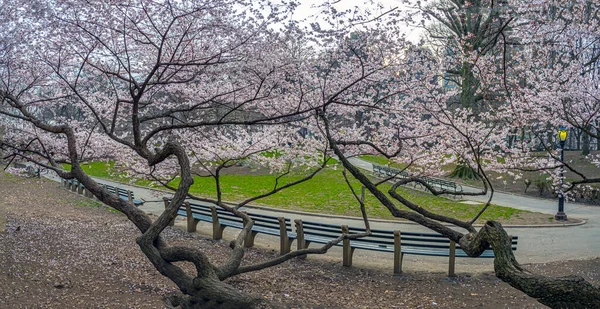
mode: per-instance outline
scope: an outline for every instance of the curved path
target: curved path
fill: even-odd
[[[508,228],[508,233],[520,236],[516,256],[521,263],[535,262],[545,262],[558,261],[566,259],[574,259],[600,257],[600,206],[594,206],[565,202],[565,210],[566,216],[588,220],[585,225],[561,227]],[[558,201],[522,196],[499,192],[495,192],[492,202],[497,205],[547,214],[551,217],[557,212]],[[361,168],[372,171],[373,164],[357,158],[351,158],[351,162]],[[485,203],[489,199],[489,194],[485,196],[468,196],[464,199]],[[470,192],[480,191],[477,189],[463,185],[463,190]]]
[[[507,227],[508,234],[519,235],[518,249],[515,253],[520,263],[541,263],[572,259],[600,257],[600,207],[579,204],[567,203],[564,209],[568,216],[587,220],[587,224],[577,226],[555,227]],[[493,199],[493,204],[543,213],[553,216],[557,208],[557,202],[529,197],[496,192]],[[362,226],[362,220],[358,218],[353,218],[296,212],[292,212],[263,208],[254,208],[252,212],[288,217],[292,219],[298,218],[303,220],[339,224],[346,224],[352,226]],[[102,179],[97,180],[102,183],[117,185],[134,192],[136,198],[148,201],[140,209],[153,214],[160,215],[165,207],[161,197],[167,193],[146,188],[121,184]],[[371,227],[375,229],[382,229],[408,231],[426,231],[424,227],[411,223],[398,222],[379,220],[371,220]],[[353,157],[352,163],[367,170],[372,170],[372,164]],[[466,197],[466,199],[481,202],[487,201],[487,197]],[[463,186],[465,190],[476,190],[476,189]],[[48,175],[47,177],[56,181],[59,179]],[[475,261],[472,259],[463,259],[467,261]]]

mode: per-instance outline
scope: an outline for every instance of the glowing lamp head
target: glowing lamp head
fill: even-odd
[[[566,141],[567,137],[568,131],[564,126],[560,126],[558,130],[558,137],[559,141],[563,142]]]

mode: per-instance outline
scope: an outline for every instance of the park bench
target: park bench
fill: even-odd
[[[132,203],[136,206],[143,205],[144,201],[140,199],[135,199],[134,193],[132,191],[124,189],[110,185],[99,183],[98,184],[107,190],[111,194],[116,195],[120,198],[124,200],[128,201]],[[76,179],[62,179],[63,186],[70,190],[79,194],[83,194],[87,197],[93,197],[91,193]]]
[[[401,178],[405,178],[409,177],[409,174],[405,171],[392,168],[388,166],[384,166],[376,164],[372,164],[374,172],[380,175],[384,175],[390,177],[395,176],[393,177]]]
[[[197,224],[201,221],[212,223],[214,240],[222,239],[224,229],[227,227],[242,229],[244,225],[243,219],[222,208],[214,205],[209,205],[185,202],[180,207],[177,214],[187,218],[187,232],[196,232]],[[280,253],[283,254],[290,252],[291,247],[291,243],[295,238],[295,234],[291,229],[291,223],[289,218],[278,217],[252,213],[247,213],[254,222],[251,232],[247,236],[244,243],[246,247],[252,247],[257,233],[280,237]],[[167,198],[163,198],[166,208],[171,201]]]
[[[100,185],[106,189],[109,193],[116,195],[120,198],[134,204],[136,206],[140,206],[141,204],[142,206],[145,201],[140,199],[135,199],[134,192],[130,190],[123,189],[118,187],[106,184],[98,183]]]
[[[455,193],[462,192],[462,186],[454,182],[442,179],[434,178],[426,176],[422,176],[418,178],[432,186],[437,187],[451,191]],[[388,177],[403,178],[407,178],[411,176],[405,171],[394,168],[388,166],[384,166],[376,164],[372,164],[373,168],[373,172],[379,175],[384,175]]]
[[[350,240],[346,239],[336,245],[343,247],[343,266],[351,266],[354,250],[359,249],[394,253],[394,273],[399,275],[402,271],[402,261],[405,254],[429,256],[438,256],[449,257],[449,276],[454,276],[455,262],[455,257],[470,257],[456,243],[437,233],[404,232],[387,230],[371,230],[371,235],[362,238]],[[364,228],[351,227],[347,226],[295,220],[297,243],[298,249],[307,248],[311,242],[324,244],[338,237],[342,233],[355,234],[367,232]],[[490,248],[481,254],[478,258],[494,258],[494,252]],[[518,236],[512,236],[512,249],[516,251]]]
[[[41,174],[41,170],[35,166],[23,164],[23,163],[16,162],[11,165],[16,168],[23,169],[25,170],[25,174],[29,177],[35,177],[40,178]]]
[[[343,266],[352,266],[352,260],[355,249],[359,249],[394,253],[394,273],[399,275],[402,271],[402,263],[404,254],[449,257],[449,276],[454,276],[455,262],[456,257],[469,257],[456,243],[437,233],[405,232],[386,230],[371,230],[371,235],[353,240],[346,239],[335,245],[343,248]],[[299,220],[295,220],[296,234],[291,231],[289,218],[247,213],[254,222],[252,232],[246,237],[245,247],[253,247],[256,234],[261,233],[280,237],[280,254],[290,253],[291,242],[296,238],[298,250],[308,248],[310,243],[325,244],[337,238],[343,233],[351,234],[366,233],[364,228],[354,227]],[[201,221],[212,223],[214,240],[222,239],[224,228],[231,227],[239,229],[243,228],[243,219],[218,206],[184,202],[177,214],[187,218],[187,232],[196,232],[197,224]],[[494,258],[494,252],[490,248],[481,254],[478,258]],[[512,235],[512,249],[516,251],[518,238]],[[169,205],[170,199],[164,197],[165,207]]]
[[[67,188],[67,189],[77,193],[80,194],[84,194],[84,191],[87,197],[89,197],[89,194],[83,185],[76,179],[62,179],[63,187]]]

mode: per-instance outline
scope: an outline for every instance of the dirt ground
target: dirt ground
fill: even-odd
[[[159,274],[145,258],[135,243],[135,237],[140,234],[123,215],[110,211],[93,201],[58,188],[58,183],[0,175],[0,207],[6,216],[6,228],[0,234],[0,308],[164,308],[162,297],[177,292],[175,285]],[[341,266],[341,260],[322,257],[312,257],[305,260],[293,260],[269,269],[232,278],[229,282],[240,289],[280,303],[307,308],[546,308],[534,300],[497,279],[491,272],[467,272],[463,264],[457,278],[448,279],[443,272],[409,271],[397,277],[376,267],[366,266],[347,268]],[[580,275],[595,284],[600,284],[600,258],[590,260],[570,261],[559,263],[525,265],[533,272],[548,275]],[[214,241],[200,234],[189,234],[176,227],[167,229],[163,234],[167,242],[194,246],[204,251],[216,263],[224,259],[229,251],[227,241]],[[252,248],[246,253],[247,263],[257,262],[276,255],[275,251]]]

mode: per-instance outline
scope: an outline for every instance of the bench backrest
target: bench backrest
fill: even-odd
[[[433,248],[440,249],[450,249],[450,240],[446,237],[440,234],[435,233],[417,232],[400,232],[401,241],[403,247]],[[306,221],[302,221],[305,235],[314,235],[324,237],[328,237],[332,239],[336,238],[342,233],[342,226],[338,225],[326,224]],[[391,230],[385,230],[371,229],[371,235],[353,240],[351,242],[359,242],[377,244],[388,246],[394,246],[394,232]],[[365,228],[355,227],[348,228],[350,234],[358,234],[367,232]],[[512,236],[512,250],[516,250],[518,240],[518,236]],[[456,243],[456,249],[460,249],[460,245]]]
[[[103,184],[103,185],[109,193],[114,194],[117,192],[119,196],[128,197],[129,197],[129,193],[131,194],[131,198],[134,199],[135,199],[133,191],[125,190],[127,189],[117,188],[119,187],[115,188],[115,187],[111,185]],[[115,190],[116,188],[117,190],[116,192]]]
[[[190,208],[192,212],[200,215],[211,217],[212,213],[211,214],[211,210],[208,206],[199,204],[189,203],[190,204]],[[186,206],[187,205],[183,204],[179,207],[181,211],[186,212]],[[167,201],[170,202],[170,199]]]
[[[279,230],[279,221],[278,217],[267,215],[260,214],[248,213],[249,217],[254,221],[254,226],[258,227],[269,228]],[[218,206],[215,206],[215,210],[220,221],[221,220],[225,220],[241,224],[243,223],[243,219],[224,209]],[[212,216],[212,211],[209,205],[200,204],[189,202],[191,212],[206,216]],[[288,232],[292,232],[291,226],[290,219],[285,217],[286,229]],[[180,210],[186,211],[185,204],[180,206]],[[170,202],[170,199],[167,200]]]
[[[333,239],[337,238],[341,235],[342,231],[341,229],[341,225],[329,224],[316,222],[306,221],[302,221],[302,226],[303,232],[305,236],[314,236],[328,238]]]
[[[450,240],[441,234],[421,232],[401,232],[400,234],[402,247],[408,247],[446,249],[450,249]],[[305,237],[316,237],[333,240],[339,237],[342,233],[342,225],[331,224],[308,221],[302,221],[302,229]],[[394,246],[394,231],[388,230],[371,229],[371,235],[362,238],[351,240],[355,242],[370,243],[385,246]],[[279,229],[279,221],[277,217],[267,215],[248,213],[255,226],[266,227],[274,229]],[[243,219],[216,205],[215,210],[219,219],[243,224]],[[201,204],[189,203],[192,213],[196,213],[208,217],[212,217],[212,212],[210,206]],[[348,227],[349,233],[354,234],[365,233],[367,229],[358,227]],[[512,236],[512,249],[516,251],[516,247],[518,240],[518,236]],[[285,218],[286,230],[291,233],[290,218]],[[179,209],[185,212],[185,205],[181,205]],[[461,249],[457,243],[456,249]]]

